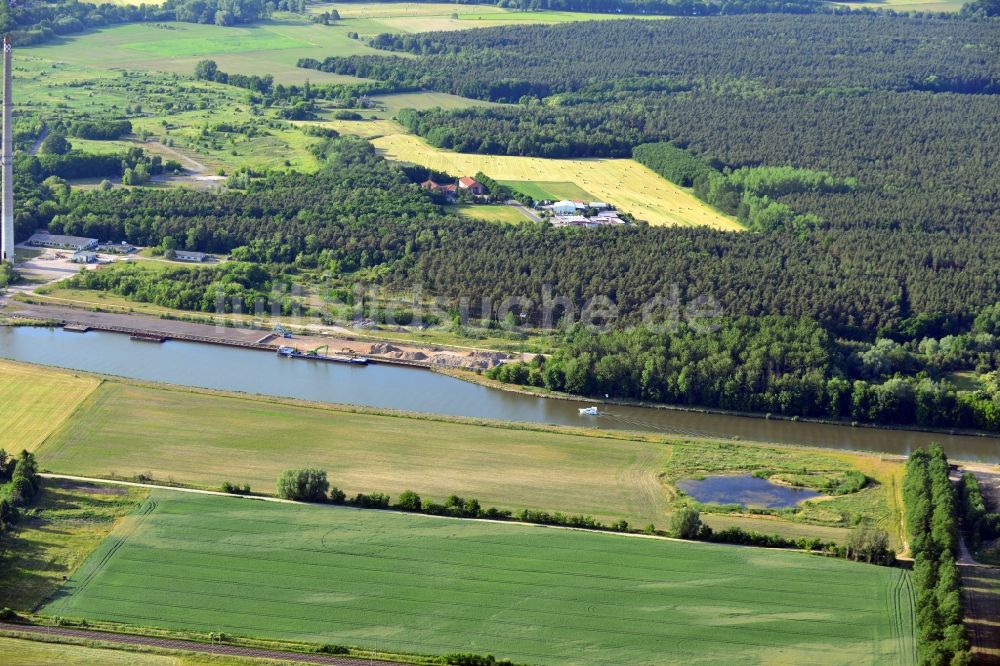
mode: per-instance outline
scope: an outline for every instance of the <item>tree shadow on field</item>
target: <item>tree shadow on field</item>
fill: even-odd
[[[963,581],[966,620],[965,624],[974,648],[974,664],[1000,664],[1000,568],[971,565],[959,565]]]

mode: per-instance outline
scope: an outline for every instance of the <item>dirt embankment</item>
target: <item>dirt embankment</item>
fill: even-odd
[[[511,354],[484,350],[450,349],[413,344],[378,342],[357,339],[346,335],[331,334],[321,328],[287,338],[272,334],[269,327],[236,327],[170,319],[162,319],[142,315],[95,311],[62,306],[15,303],[10,304],[4,313],[30,319],[75,324],[99,330],[105,328],[131,329],[152,336],[183,339],[206,338],[220,343],[271,349],[276,349],[280,346],[290,346],[302,352],[321,350],[325,353],[370,357],[374,360],[399,361],[430,367],[451,368],[470,370],[486,370],[512,358]]]

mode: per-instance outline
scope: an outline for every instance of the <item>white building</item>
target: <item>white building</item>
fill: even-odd
[[[40,232],[32,235],[28,241],[29,245],[56,249],[71,250],[75,252],[90,250],[97,247],[99,243],[97,239],[63,235],[55,235],[44,232]]]
[[[575,202],[567,200],[562,200],[554,203],[551,207],[552,210],[555,215],[572,215],[578,210]]]
[[[72,255],[71,260],[74,263],[87,264],[96,263],[98,260],[98,256],[95,252],[87,251],[77,251]]]
[[[200,263],[205,261],[207,256],[205,253],[185,250],[175,250],[174,259],[180,261],[196,262]]]

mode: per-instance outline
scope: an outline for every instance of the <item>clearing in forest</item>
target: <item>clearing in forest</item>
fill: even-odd
[[[583,191],[653,225],[666,226],[705,226],[726,230],[740,230],[742,225],[699,200],[690,192],[671,183],[644,166],[630,159],[549,159],[532,157],[500,156],[457,153],[433,147],[420,137],[400,132],[379,137],[371,142],[389,159],[412,163],[456,175],[471,175],[481,171],[497,181],[530,181],[546,183],[572,183]]]
[[[242,499],[156,491],[135,511],[127,529],[114,531],[42,611],[49,615],[178,629],[214,628],[232,635],[370,647],[385,651],[430,654],[457,652],[490,653],[522,663],[651,664],[692,659],[724,663],[844,663],[910,664],[913,658],[913,614],[909,572],[800,553],[628,537],[619,535],[327,507],[254,502]]]

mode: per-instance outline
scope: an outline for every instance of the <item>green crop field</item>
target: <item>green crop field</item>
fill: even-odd
[[[214,627],[229,634],[348,645],[411,653],[488,652],[524,663],[599,664],[653,664],[694,659],[715,663],[912,663],[912,592],[908,572],[797,553],[627,537],[617,535],[313,506],[266,503],[234,498],[184,495],[171,491],[155,491],[134,513],[129,527],[114,531],[42,611],[47,614],[179,629]]]
[[[505,180],[500,183],[514,190],[532,197],[537,200],[558,200],[565,199],[589,202],[594,201],[594,197],[574,183],[570,182],[521,181]]]
[[[516,208],[511,206],[502,205],[458,205],[455,209],[460,215],[474,219],[512,224],[518,224],[531,221]]]

